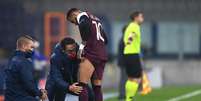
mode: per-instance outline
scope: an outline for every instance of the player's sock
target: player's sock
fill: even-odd
[[[103,96],[101,86],[92,85],[94,93],[95,99],[95,101],[103,101]]]
[[[86,84],[81,82],[80,81],[78,85],[82,87],[83,89],[81,93],[79,95],[79,101],[88,101],[88,84]]]
[[[126,101],[133,101],[133,99],[138,89],[139,84],[138,83],[133,81],[127,80],[125,87],[126,93]]]

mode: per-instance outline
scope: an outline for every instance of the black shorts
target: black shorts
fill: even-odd
[[[142,65],[140,56],[137,54],[131,54],[127,55],[124,55],[124,60],[126,61],[124,61],[126,69],[126,74],[127,72],[128,77],[139,78],[142,76]]]

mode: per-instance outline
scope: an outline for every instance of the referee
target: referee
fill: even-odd
[[[127,79],[125,87],[126,93],[126,101],[132,101],[138,89],[139,83],[140,83],[140,79],[142,74],[142,68],[140,56],[141,48],[140,50],[141,44],[141,39],[140,26],[143,22],[144,20],[143,13],[138,11],[133,13],[130,16],[131,21],[128,25],[124,33],[124,39],[123,37],[125,48],[124,46],[124,50],[125,62],[126,72],[128,76],[128,81]]]

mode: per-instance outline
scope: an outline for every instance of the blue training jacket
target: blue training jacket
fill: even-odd
[[[39,96],[41,96],[41,92],[40,91],[37,87],[37,84],[34,78],[34,69],[32,61],[30,58],[26,58],[25,53],[21,51],[15,51],[14,55],[13,55],[9,61],[5,73],[6,71],[6,86],[5,97],[5,101],[38,101]]]
[[[63,51],[62,53],[62,49],[60,45],[61,44],[57,44],[54,49],[53,53],[50,60],[50,72],[48,76],[48,79],[46,84],[46,88],[48,92],[48,96],[50,101],[51,101],[55,98],[64,99],[66,93],[73,93],[68,90],[69,86],[70,85],[76,82],[77,82],[77,75],[79,63],[79,60],[75,59],[75,60],[70,59]],[[56,97],[56,96],[60,96],[61,97]],[[55,100],[58,101],[60,100]]]

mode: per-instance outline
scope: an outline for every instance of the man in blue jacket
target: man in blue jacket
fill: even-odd
[[[48,92],[48,95],[49,101],[64,101],[65,99],[66,94],[78,95],[82,90],[82,87],[76,85],[79,84],[75,82],[77,82],[77,74],[79,66],[80,61],[76,58],[76,54],[78,47],[78,46],[74,39],[67,37],[68,38],[64,38],[61,42],[56,45],[50,60],[50,73],[46,84],[46,88]]]
[[[5,101],[39,101],[39,99],[45,100],[47,97],[45,90],[39,90],[37,87],[36,81],[34,79],[34,69],[31,57],[33,56],[34,44],[34,40],[29,36],[22,36],[18,38],[17,43],[17,48],[13,55],[10,59],[8,63],[8,65],[6,69],[6,86],[5,97]]]

